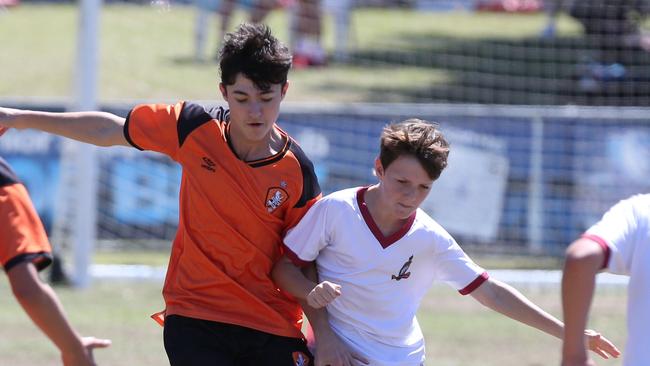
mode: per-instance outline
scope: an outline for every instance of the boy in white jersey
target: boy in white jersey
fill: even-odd
[[[601,269],[606,269],[610,272],[630,276],[628,291],[628,332],[626,349],[624,355],[624,366],[650,365],[650,353],[647,332],[650,326],[650,194],[632,196],[616,204],[593,226],[567,248],[566,259],[562,282],[562,295],[566,334],[563,346],[563,366],[580,366],[595,365],[586,352],[584,342],[579,333],[580,328],[586,326],[590,304],[592,299],[595,285],[595,276]]]
[[[434,280],[448,283],[464,295],[469,294],[487,307],[559,338],[563,336],[563,323],[539,308],[510,286],[490,278],[486,271],[471,260],[448,233],[419,207],[447,164],[448,144],[435,125],[421,120],[412,119],[385,127],[381,137],[380,154],[375,163],[375,169],[379,182],[369,187],[353,188],[332,193],[315,204],[302,219],[284,238],[286,256],[275,265],[273,277],[278,286],[315,308],[327,306],[328,324],[350,352],[323,351],[318,333],[329,327],[315,326],[316,346],[316,365],[356,365],[360,362],[376,366],[422,366],[425,358],[424,339],[415,315],[423,297]],[[617,356],[618,351],[610,342],[593,331],[589,331],[587,339],[592,349],[607,358],[607,354]],[[320,281],[318,285],[303,275],[298,267],[315,262]],[[329,356],[334,353],[339,354],[335,360]]]

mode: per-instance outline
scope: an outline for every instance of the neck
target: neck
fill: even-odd
[[[380,185],[374,185],[369,187],[364,196],[364,200],[369,211],[376,225],[377,225],[384,235],[389,235],[397,231],[406,223],[407,219],[398,218],[392,214],[391,208],[382,204]]]
[[[277,154],[283,147],[285,142],[283,137],[274,127],[267,138],[260,141],[253,141],[247,140],[242,136],[233,136],[233,131],[231,130],[229,134],[230,143],[235,153],[240,160],[245,161],[253,161],[263,159]]]

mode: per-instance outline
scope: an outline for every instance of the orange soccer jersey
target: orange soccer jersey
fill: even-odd
[[[51,263],[51,248],[43,226],[33,206],[26,189],[4,159],[0,158],[0,261],[5,271],[9,271],[14,266],[25,261],[32,261],[40,271]]]
[[[129,113],[125,126],[125,137],[136,148],[157,151],[165,154],[181,164],[183,171],[180,192],[179,226],[173,245],[163,292],[166,304],[165,313],[239,325],[282,336],[301,337],[302,312],[298,304],[286,294],[279,291],[270,278],[270,272],[280,255],[282,237],[287,230],[296,224],[308,209],[320,196],[320,189],[311,163],[296,143],[283,130],[277,129],[286,139],[285,147],[276,155],[258,161],[246,162],[239,160],[228,143],[228,112],[222,108],[207,109],[187,101],[174,105],[139,105]]]

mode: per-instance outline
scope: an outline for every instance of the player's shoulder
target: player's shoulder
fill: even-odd
[[[360,188],[349,188],[330,193],[324,196],[316,202],[314,206],[321,210],[335,211],[341,213],[345,210],[355,210],[356,191]]]
[[[427,213],[419,207],[416,212],[415,224],[416,224],[418,229],[436,238],[442,238],[446,239],[451,238],[450,234],[446,230],[446,229]]]
[[[650,194],[638,194],[627,198],[620,201],[611,208],[608,213],[616,215],[633,215],[629,218],[643,219],[650,220]]]
[[[178,116],[177,128],[179,143],[181,147],[189,135],[207,123],[212,121],[216,121],[221,123],[226,122],[229,118],[229,110],[222,107],[207,107],[198,103],[190,101],[186,101],[182,103],[182,107]]]
[[[191,101],[185,101],[182,105],[181,115],[179,119],[189,120],[193,120],[197,119],[203,121],[215,120],[224,122],[229,120],[229,110],[220,106],[206,106],[200,103]]]
[[[355,187],[353,188],[349,188],[333,192],[323,197],[322,201],[323,200],[330,204],[337,205],[353,205],[357,197],[357,193],[361,187]]]
[[[650,194],[638,194],[632,196],[627,199],[632,205],[642,208],[646,208],[650,207]]]
[[[6,161],[0,157],[0,187],[10,185],[21,182],[15,173]]]

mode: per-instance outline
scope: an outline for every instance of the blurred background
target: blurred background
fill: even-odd
[[[650,2],[643,0],[194,0],[115,1],[91,2],[0,0],[0,106],[57,111],[100,108],[123,116],[137,103],[194,100],[210,105],[226,105],[220,97],[217,52],[222,35],[243,21],[264,21],[294,52],[294,67],[289,76],[291,83],[278,124],[296,138],[313,161],[324,193],[376,182],[371,171],[382,126],[412,116],[438,122],[451,144],[450,163],[423,206],[483,267],[559,270],[564,248],[602,215],[611,204],[634,193],[647,192],[650,185],[650,37],[645,30]],[[29,189],[63,266],[52,279],[66,278],[82,287],[105,278],[150,278],[159,286],[177,225],[180,168],[165,157],[128,148],[93,149],[33,131],[11,131],[0,139],[0,154],[10,162]],[[622,292],[614,289],[605,303],[610,312],[624,313]],[[552,365],[557,361],[522,361],[532,353],[528,349],[515,358],[522,365]],[[538,295],[558,311],[558,289]],[[494,354],[495,364],[515,364]],[[131,364],[158,364],[142,360]],[[442,363],[468,365],[470,361]],[[80,234],[79,225],[91,227]]]

